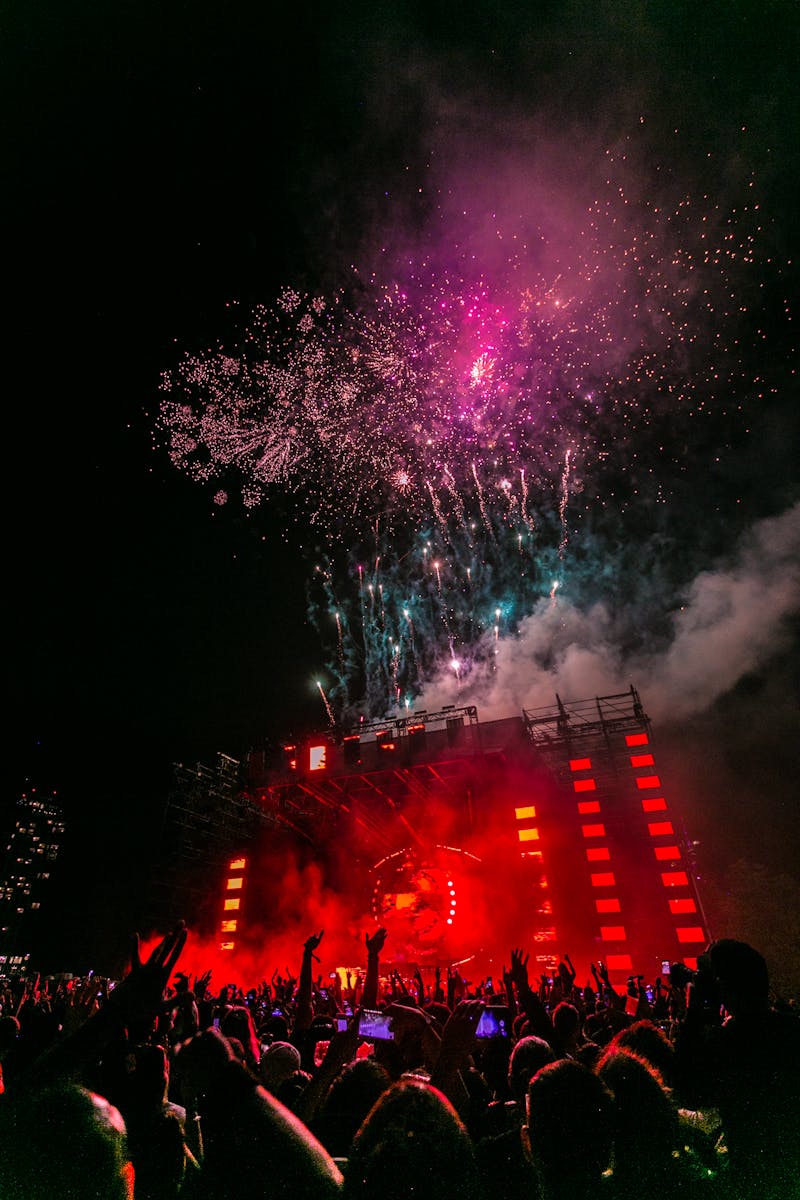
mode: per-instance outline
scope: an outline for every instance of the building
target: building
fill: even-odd
[[[666,963],[680,960],[692,967],[708,936],[687,843],[672,810],[668,789],[658,771],[650,724],[634,687],[623,694],[556,704],[496,721],[481,721],[475,706],[456,707],[370,722],[285,745],[278,764],[251,753],[240,786],[260,820],[257,835],[234,846],[219,876],[218,948],[233,957],[275,925],[280,905],[280,862],[302,854],[320,864],[329,890],[341,899],[342,909],[387,927],[396,962],[425,968],[472,961],[472,978],[499,973],[514,946],[530,951],[532,972],[549,974],[567,952],[584,980],[593,961],[604,960],[615,982],[635,973],[654,979]],[[349,961],[341,928],[339,961]]]
[[[15,806],[13,828],[7,845],[0,883],[0,973],[12,974],[24,970],[30,960],[31,930],[47,897],[48,881],[61,848],[65,829],[63,813],[54,793],[49,796],[32,789],[19,798]]]

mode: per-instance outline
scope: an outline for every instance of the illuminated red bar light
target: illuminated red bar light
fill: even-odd
[[[706,942],[706,936],[702,927],[695,926],[693,927],[678,927],[676,930],[678,941],[682,943]]]
[[[599,813],[601,810],[600,801],[583,801],[578,803],[577,808],[579,814],[585,815],[593,813]]]
[[[642,800],[642,808],[644,812],[650,812],[665,811],[667,808],[666,800],[662,797],[655,798],[646,798]]]
[[[606,861],[610,860],[610,851],[608,847],[594,847],[586,849],[586,857],[588,862],[599,861]]]
[[[696,903],[692,898],[686,899],[670,899],[668,903],[670,911],[674,915],[691,913],[695,913],[697,909]]]
[[[622,941],[627,940],[624,926],[619,925],[617,926],[601,926],[601,939],[604,941]]]
[[[627,746],[632,747],[634,746],[649,745],[649,739],[647,733],[627,734],[625,740]]]
[[[664,861],[675,861],[681,859],[681,853],[679,847],[675,845],[669,845],[667,846],[660,846],[655,848],[655,856],[657,860]]]
[[[637,787],[641,790],[651,788],[661,788],[661,782],[659,776],[655,775],[637,777],[636,781]]]
[[[570,768],[573,772],[591,769],[591,758],[581,758],[579,759],[570,759],[569,764]]]
[[[584,779],[582,780],[574,780],[573,783],[574,791],[580,793],[578,792],[596,791],[596,782],[592,779]]]
[[[632,960],[630,954],[618,954],[616,955],[607,955],[605,962],[609,971],[622,970],[632,970]]]

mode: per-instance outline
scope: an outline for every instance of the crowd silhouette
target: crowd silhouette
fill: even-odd
[[[366,938],[364,970],[324,987],[315,970],[324,954],[324,931],[312,933],[298,950],[298,973],[275,974],[249,988],[213,987],[210,971],[193,979],[177,969],[188,931],[179,923],[143,961],[136,942],[129,972],[115,985],[106,979],[5,979],[0,985],[0,1193],[5,1200],[234,1200],[322,1198],[468,1200],[632,1200],[673,1193],[719,1200],[789,1200],[800,1195],[800,1022],[792,1005],[773,1002],[764,958],[746,943],[725,939],[711,944],[693,972],[677,964],[670,975],[647,986],[641,977],[615,988],[601,962],[582,987],[567,954],[552,977],[531,978],[525,951],[512,949],[500,986],[468,984],[455,969],[437,970],[430,980],[380,967],[387,934],[381,927]]]

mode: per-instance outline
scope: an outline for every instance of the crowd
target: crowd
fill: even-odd
[[[301,951],[297,976],[275,974],[252,988],[212,987],[210,972],[193,979],[176,969],[188,932],[179,924],[143,962],[136,944],[129,973],[114,987],[106,979],[6,980],[0,986],[0,1195],[5,1200],[249,1200],[256,1197],[466,1200],[624,1200],[670,1194],[726,1200],[789,1200],[800,1195],[800,1021],[791,1007],[771,1004],[766,964],[756,949],[731,939],[713,942],[693,973],[676,965],[668,979],[614,988],[601,962],[582,987],[567,955],[553,977],[530,978],[525,952],[514,949],[501,981],[470,985],[454,970],[410,977],[380,968],[387,932],[380,928],[366,938],[364,970],[344,978],[337,971],[322,985],[323,931],[310,935]]]

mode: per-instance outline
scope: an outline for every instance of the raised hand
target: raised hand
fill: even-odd
[[[186,942],[187,932],[182,920],[152,951],[146,962],[141,962],[139,935],[135,934],[133,940],[130,971],[109,996],[108,1006],[112,1008],[125,1020],[154,1018],[160,1007],[167,983]]]
[[[73,1034],[98,1010],[97,996],[98,992],[98,985],[94,978],[90,977],[79,986],[74,988],[66,994],[65,1000],[63,1024],[63,1031],[66,1036]]]
[[[368,955],[379,955],[382,951],[386,941],[387,935],[387,930],[383,927],[379,927],[372,936],[365,935],[365,943]]]
[[[324,930],[320,930],[319,934],[311,934],[306,940],[304,944],[304,950],[319,962],[319,958],[314,953],[319,946],[324,935]]]
[[[195,995],[198,1000],[203,999],[208,989],[212,973],[212,969],[208,969],[201,976],[195,976],[193,990]]]
[[[511,960],[510,975],[520,994],[526,993],[529,988],[528,967],[529,957],[528,953],[523,956],[523,951],[518,948],[511,950]]]

